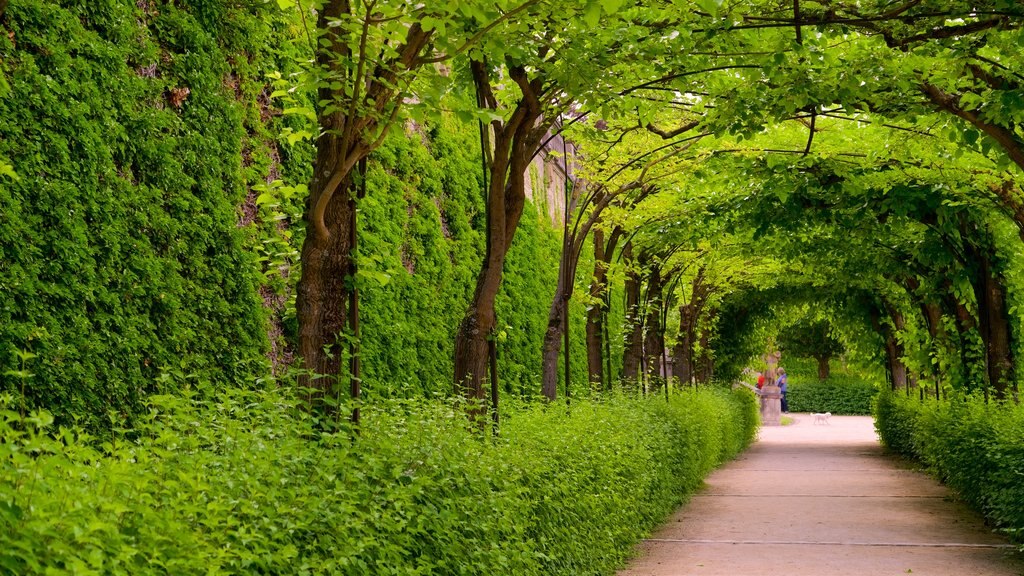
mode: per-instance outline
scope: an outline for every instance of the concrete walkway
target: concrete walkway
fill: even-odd
[[[816,425],[812,416],[795,414],[792,426],[762,428],[759,440],[749,451],[709,476],[706,487],[639,548],[636,559],[618,576],[754,576],[759,575],[870,576],[906,574],[964,576],[1024,576],[1024,561],[1004,539],[992,533],[975,513],[950,498],[948,490],[923,473],[910,470],[882,452],[869,417],[831,417],[829,425]]]

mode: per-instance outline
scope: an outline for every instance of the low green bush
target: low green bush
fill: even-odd
[[[879,395],[875,408],[876,426],[883,444],[895,452],[920,460],[967,502],[982,513],[994,525],[1009,534],[1017,543],[1024,543],[1024,406],[1009,403],[987,402],[978,396],[959,397],[940,402],[888,392]]]
[[[229,390],[212,399],[153,396],[138,428],[98,445],[86,433],[65,428],[54,430],[48,412],[35,412],[22,418],[11,394],[0,400],[0,572],[23,574],[474,574],[608,574],[627,557],[631,546],[697,487],[706,473],[750,443],[756,428],[756,412],[750,393],[707,390],[682,392],[667,403],[661,398],[574,402],[569,411],[561,404],[524,406],[506,413],[500,439],[472,432],[462,412],[448,403],[419,400],[365,408],[363,429],[357,437],[349,429],[329,434],[283,393]]]
[[[812,380],[789,382],[787,396],[790,412],[829,412],[833,414],[854,415],[867,415],[871,413],[871,402],[877,391],[877,387],[872,383],[860,380],[843,378],[831,378],[824,381]]]

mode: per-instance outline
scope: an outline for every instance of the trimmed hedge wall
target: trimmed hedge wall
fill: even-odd
[[[875,408],[876,427],[883,444],[895,452],[922,461],[945,483],[958,493],[962,498],[1018,543],[1024,544],[1024,427],[1024,406],[999,403],[985,403],[981,397],[973,396],[940,402],[886,392],[879,395]]]
[[[871,415],[872,400],[879,390],[874,384],[866,381],[847,378],[831,378],[823,382],[815,379],[791,381],[788,387],[787,397],[790,412],[829,412],[842,415]]]
[[[783,360],[783,364],[789,374],[788,399],[790,412],[829,412],[842,415],[870,415],[872,411],[872,401],[878,390],[872,375],[866,375],[864,368],[845,367],[835,360],[829,378],[823,381],[817,378],[817,361],[812,358],[788,357]]]
[[[59,572],[119,574],[517,574],[608,574],[628,557],[632,545],[679,504],[713,467],[743,449],[756,435],[757,409],[748,391],[682,391],[669,404],[660,398],[574,403],[568,415],[564,405],[523,406],[506,414],[500,439],[470,432],[463,414],[449,404],[419,400],[366,411],[362,435],[318,433],[310,418],[280,393],[231,390],[207,402],[166,395],[151,398],[148,416],[134,438],[119,437],[94,450],[89,438],[61,429],[52,440],[48,413],[36,413],[22,424],[6,395],[0,430],[0,571],[27,575]]]

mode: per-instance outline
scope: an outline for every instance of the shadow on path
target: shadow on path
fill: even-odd
[[[762,428],[758,442],[740,457],[710,475],[705,488],[639,547],[638,556],[619,576],[654,576],[833,575],[868,576],[896,574],[967,576],[1024,576],[1024,560],[1006,540],[991,532],[974,512],[951,498],[948,490],[931,478],[882,453],[870,417],[832,417],[827,425],[816,424],[811,416],[803,414],[791,426]]]

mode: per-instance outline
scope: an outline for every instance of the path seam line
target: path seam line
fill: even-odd
[[[959,543],[923,543],[901,542],[890,543],[862,542],[814,541],[783,541],[761,540],[724,540],[702,539],[674,539],[650,538],[643,542],[662,543],[705,544],[762,545],[802,545],[825,546],[893,547],[955,548],[1013,549],[1018,547],[1011,544],[981,544]]]

